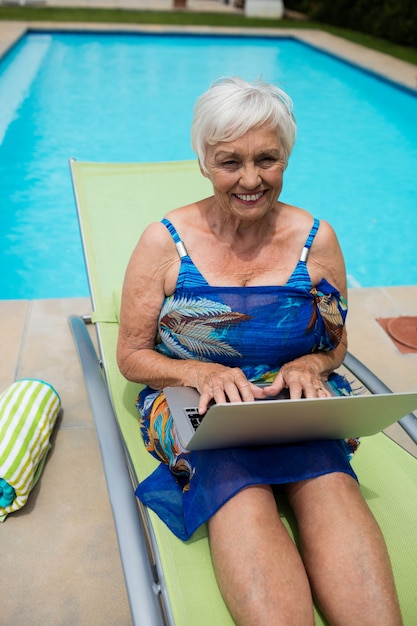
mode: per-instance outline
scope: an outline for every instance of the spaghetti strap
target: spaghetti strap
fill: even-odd
[[[317,218],[314,218],[314,222],[302,251],[300,257],[300,261],[306,262],[313,242],[319,228],[320,222]]]
[[[189,256],[185,246],[180,237],[175,227],[168,219],[164,218],[161,222],[168,230],[176,246],[177,251],[181,261],[180,269],[176,286],[177,289],[182,288],[185,286],[191,287],[192,286],[207,286],[208,284],[206,280],[202,275]]]
[[[186,256],[188,256],[188,254],[184,244],[180,238],[178,233],[173,224],[165,218],[161,220],[161,223],[165,225],[172,237],[176,246],[179,255],[181,259]]]
[[[304,288],[303,287],[311,288],[311,281],[307,266],[307,261],[310,251],[312,245],[320,224],[320,221],[316,218],[314,218],[314,222],[300,255],[299,260],[294,270],[287,283],[287,286]]]

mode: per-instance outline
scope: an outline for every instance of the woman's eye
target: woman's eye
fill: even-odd
[[[222,162],[222,166],[227,168],[236,167],[238,166],[238,162],[234,160],[227,160]]]
[[[274,157],[270,156],[265,156],[260,159],[260,163],[262,164],[269,165],[276,162],[276,160]]]

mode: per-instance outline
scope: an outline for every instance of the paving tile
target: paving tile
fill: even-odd
[[[73,299],[41,300],[31,301],[24,343],[21,350],[21,354],[17,372],[18,377],[30,377],[42,379],[54,386],[61,397],[64,414],[61,427],[65,428],[92,425],[91,415],[84,383],[81,373],[81,369],[67,318],[72,314],[79,315],[91,312],[91,304],[88,298]]]
[[[9,48],[25,34],[27,27],[26,23],[18,22],[14,22],[10,21],[5,28],[0,28],[0,58],[7,52]]]
[[[20,511],[9,516],[1,526],[2,548],[2,571],[8,573],[2,579],[0,623],[4,626],[31,625],[54,626],[58,624],[76,626],[93,624],[127,626],[131,620],[120,560],[95,431],[86,428],[55,431],[52,449],[40,480],[25,506]]]
[[[0,302],[0,326],[1,330],[0,339],[0,351],[1,355],[0,362],[0,390],[2,390],[13,382],[16,378],[16,370],[22,344],[24,338],[27,313],[30,305],[28,301],[20,300],[4,300]]]
[[[300,34],[296,33],[295,36],[326,51],[346,59],[360,67],[373,71],[391,81],[405,85],[413,89],[417,89],[417,75],[416,66],[381,52],[367,48],[355,43],[323,31],[304,29],[300,30]]]
[[[376,320],[380,317],[391,317],[417,313],[417,285],[407,287],[373,288],[365,289],[361,288],[349,290],[348,337],[349,350],[358,358],[390,388],[394,391],[408,391],[417,389],[417,354],[402,354]],[[389,428],[385,432],[413,455],[417,457],[417,447],[399,424],[395,424]]]
[[[394,344],[377,321],[377,317],[391,317],[416,313],[417,307],[411,304],[416,302],[417,292],[417,286],[403,287],[359,289],[353,289],[349,291],[349,310],[347,326],[349,350],[362,361],[394,391],[412,390],[417,388],[417,354],[402,354]]]

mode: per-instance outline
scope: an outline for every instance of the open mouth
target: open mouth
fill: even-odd
[[[252,203],[256,202],[260,199],[265,195],[266,191],[262,191],[260,192],[249,194],[234,194],[236,198],[237,198],[241,201],[247,203]]]

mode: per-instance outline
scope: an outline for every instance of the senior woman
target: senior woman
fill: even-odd
[[[336,392],[351,393],[348,383],[333,371],[342,363],[346,350],[346,282],[344,262],[335,233],[328,223],[313,218],[306,210],[279,201],[284,172],[296,136],[291,99],[277,87],[261,82],[249,83],[237,77],[220,80],[197,100],[192,128],[192,140],[202,174],[212,182],[213,196],[169,212],[163,221],[151,224],[144,232],[130,260],[124,283],[118,349],[118,365],[126,378],[146,385],[138,399],[142,433],[147,449],[162,463],[138,488],[137,496],[157,513],[176,535],[186,541],[201,524],[207,522],[213,562],[221,592],[237,625],[314,625],[313,596],[330,624],[399,625],[401,621],[391,568],[383,537],[362,496],[349,461],[357,441],[328,441],[189,452],[181,448],[162,389],[166,386],[192,386],[201,393],[199,410],[203,415],[210,402],[242,402],[265,398],[287,387],[292,398],[327,396],[326,380]],[[281,522],[272,488],[280,484],[295,514],[300,532],[300,554]]]

